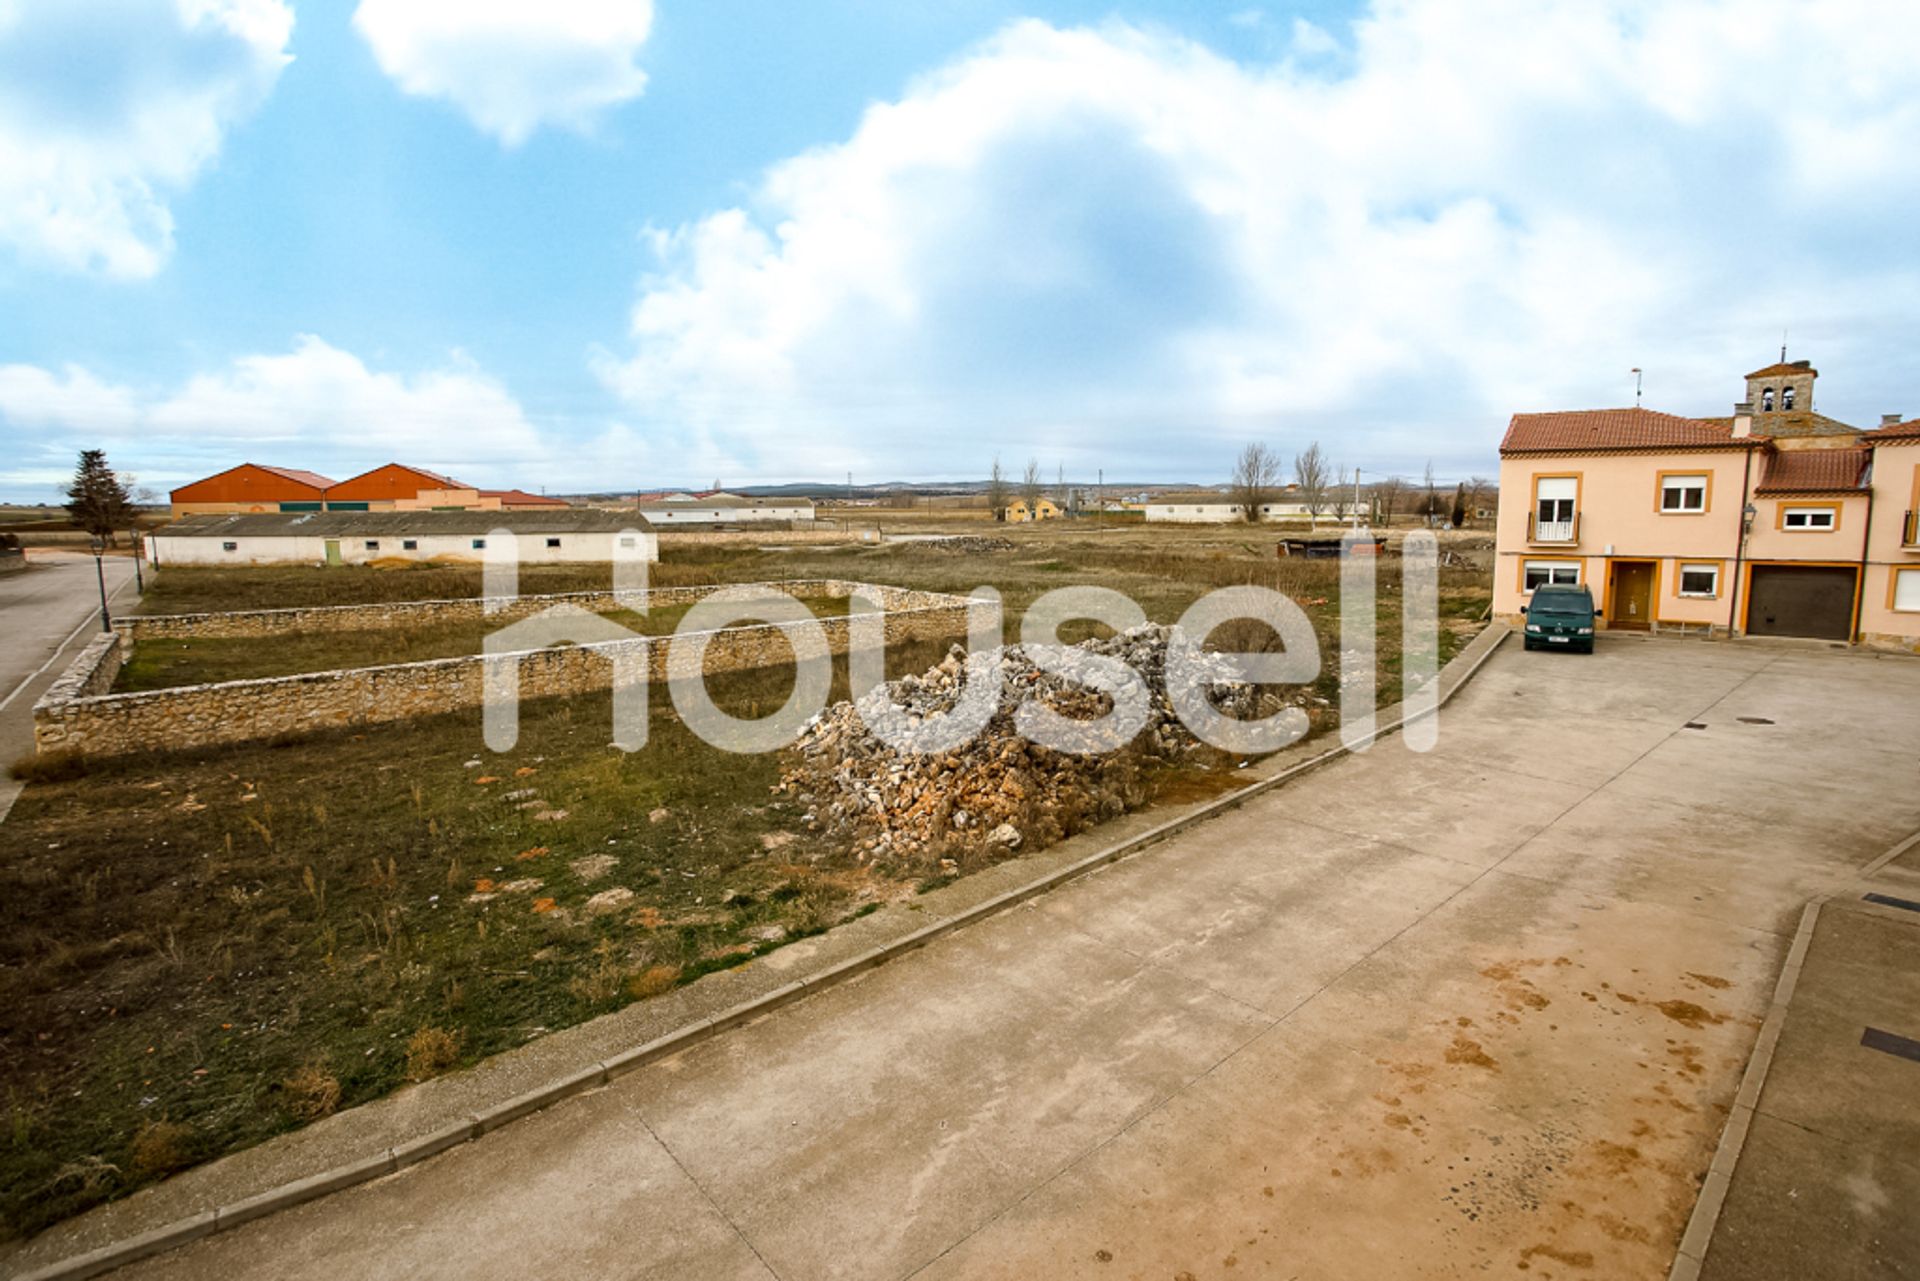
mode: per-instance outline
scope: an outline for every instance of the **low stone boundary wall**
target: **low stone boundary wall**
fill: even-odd
[[[34,707],[36,750],[98,757],[233,744],[321,730],[405,720],[479,706],[485,702],[485,659],[482,655],[129,693],[107,693],[141,623],[192,624],[200,630],[158,632],[163,635],[273,635],[275,631],[227,631],[218,614],[134,620],[128,632],[98,637]],[[616,655],[642,654],[650,682],[665,682],[675,645],[705,638],[705,674],[752,669],[789,661],[793,651],[785,633],[805,623],[760,623],[673,636],[641,637],[517,653],[519,696],[527,700],[610,689]],[[884,607],[886,642],[964,636],[969,603],[966,597],[833,580],[746,585],[802,596],[844,597],[858,591]],[[849,617],[817,619],[831,654],[845,654],[852,630]],[[728,585],[655,590],[651,604],[690,604]],[[523,599],[524,603],[579,605],[581,595],[612,597],[611,592]],[[326,611],[252,611],[251,614],[312,614]],[[388,606],[342,608],[381,611]]]
[[[508,623],[537,615],[554,606],[573,606],[593,612],[615,608],[668,608],[697,603],[726,584],[650,588],[622,596],[610,590],[491,598],[486,597],[146,616],[130,615],[115,620],[113,627],[132,643],[151,638],[251,638],[315,632],[368,631],[481,621]],[[881,585],[817,579],[740,585],[775,589],[800,598],[844,598],[861,589],[890,608],[918,608],[956,598]]]

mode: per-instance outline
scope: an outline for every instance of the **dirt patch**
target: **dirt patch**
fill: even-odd
[[[1693,1002],[1675,999],[1655,1003],[1654,1008],[1668,1018],[1689,1028],[1698,1029],[1704,1026],[1717,1025],[1726,1022],[1726,1016],[1712,1012]]]
[[[1444,1058],[1448,1063],[1472,1066],[1492,1071],[1498,1071],[1498,1063],[1484,1051],[1480,1043],[1461,1034],[1456,1035],[1452,1043],[1445,1052]]]

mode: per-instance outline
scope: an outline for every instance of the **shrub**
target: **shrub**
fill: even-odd
[[[443,1072],[454,1065],[458,1058],[459,1049],[456,1035],[445,1029],[429,1026],[416,1031],[408,1041],[406,1053],[408,1079],[416,1082],[426,1080]]]
[[[129,1171],[137,1180],[161,1176],[183,1167],[192,1161],[191,1147],[192,1131],[188,1126],[164,1120],[145,1122],[131,1141],[129,1152]]]
[[[17,759],[9,766],[9,776],[24,783],[50,783],[72,781],[85,775],[87,771],[85,761],[77,752],[30,753]]]
[[[667,965],[655,965],[629,979],[627,984],[629,992],[636,998],[649,998],[670,990],[679,982],[680,968]]]
[[[282,1089],[286,1097],[288,1110],[295,1119],[304,1124],[323,1118],[336,1110],[341,1096],[341,1088],[337,1078],[322,1065],[310,1064],[299,1069],[282,1083]]]

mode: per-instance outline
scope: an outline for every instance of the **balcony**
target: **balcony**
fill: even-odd
[[[1920,511],[1910,510],[1904,514],[1901,545],[1904,549],[1920,550]]]
[[[1555,520],[1541,520],[1537,512],[1529,515],[1528,543],[1542,545],[1570,545],[1578,542],[1579,534],[1580,514],[1576,512],[1569,519]]]

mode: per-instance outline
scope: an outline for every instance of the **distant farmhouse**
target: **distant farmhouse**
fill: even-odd
[[[174,517],[213,513],[233,513],[467,510],[494,511],[565,510],[569,503],[514,489],[484,490],[424,469],[391,463],[340,482],[310,471],[245,463],[171,491],[170,498]]]
[[[1031,505],[1024,499],[1015,499],[1006,506],[1001,518],[1008,523],[1022,523],[1059,518],[1064,514],[1062,508],[1051,499],[1041,497],[1034,500]]]
[[[512,537],[521,563],[607,562],[618,552],[650,561],[658,560],[657,540],[643,517],[627,512],[564,507],[560,510],[356,511],[202,514],[187,516],[148,535],[148,557],[159,565],[258,565],[267,564],[350,565],[386,561],[481,561],[493,540]]]
[[[640,495],[635,508],[649,521],[661,527],[730,525],[750,523],[812,521],[815,517],[814,506],[810,499],[788,497],[765,499],[755,499],[720,491],[693,492],[663,491]]]
[[[1195,523],[1232,523],[1246,520],[1244,505],[1217,490],[1156,495],[1145,503],[1145,519],[1150,522]],[[1310,520],[1310,512],[1307,503],[1290,499],[1266,501],[1260,505],[1259,519],[1265,521]],[[1323,506],[1322,515],[1330,508]]]

